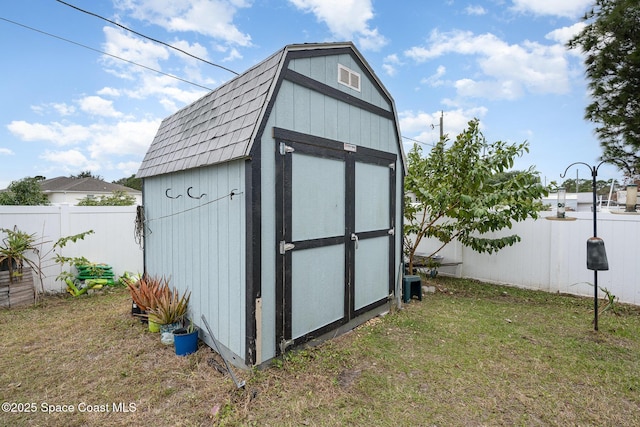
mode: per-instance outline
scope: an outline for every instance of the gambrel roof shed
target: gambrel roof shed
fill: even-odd
[[[143,178],[145,225],[145,272],[171,277],[173,286],[192,291],[190,317],[197,323],[205,314],[226,356],[239,366],[257,365],[276,357],[291,346],[345,330],[387,309],[392,297],[398,293],[400,276],[402,183],[405,167],[394,102],[384,86],[352,43],[291,44],[190,105],[163,120],[136,176]],[[210,345],[213,339],[203,330],[200,337]]]

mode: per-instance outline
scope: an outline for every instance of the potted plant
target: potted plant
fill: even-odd
[[[186,313],[191,294],[186,292],[181,295],[176,289],[170,289],[169,292],[164,292],[159,295],[156,301],[156,306],[148,310],[149,321],[154,322],[160,325],[161,338],[163,343],[170,344],[173,342],[173,331],[181,326],[183,320]]]
[[[185,356],[196,352],[198,348],[198,338],[199,328],[190,321],[188,326],[173,331],[175,350],[175,354],[179,356]]]
[[[36,289],[34,285],[33,271],[39,271],[38,264],[27,257],[29,253],[33,254],[37,257],[39,254],[38,246],[36,242],[35,234],[30,234],[20,231],[15,227],[12,229],[0,229],[6,235],[2,240],[0,247],[0,285],[6,281],[7,289],[6,297],[7,303],[0,301],[2,306],[9,306],[27,304],[34,302]]]
[[[160,332],[160,324],[148,318],[149,312],[157,307],[157,301],[171,292],[169,285],[169,280],[163,277],[145,275],[136,282],[128,282],[127,286],[130,292],[133,302],[138,306],[141,311],[140,317],[144,320],[149,321],[149,330],[152,332]]]
[[[22,277],[24,265],[26,264],[36,270],[38,266],[26,256],[30,252],[38,255],[38,249],[36,242],[35,234],[29,234],[18,230],[16,225],[13,230],[9,229],[0,229],[6,236],[2,241],[2,245],[0,245],[0,270],[9,271],[9,279],[11,283],[15,279],[19,280]]]

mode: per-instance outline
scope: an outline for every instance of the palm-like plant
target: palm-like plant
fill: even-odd
[[[164,277],[150,276],[146,274],[136,282],[128,281],[127,286],[130,292],[132,298],[141,311],[145,312],[149,312],[157,307],[158,300],[165,298],[172,292],[169,286],[169,279]]]
[[[166,325],[182,321],[186,315],[191,293],[186,291],[181,296],[178,290],[174,289],[160,295],[156,301],[156,306],[148,310],[149,318],[152,321],[162,325]]]
[[[27,253],[31,252],[38,256],[39,252],[35,234],[30,234],[20,231],[15,227],[12,229],[0,229],[7,236],[2,239],[2,245],[0,245],[0,263],[6,263],[8,268],[10,282],[13,282],[14,278],[18,278],[22,276],[22,271],[25,264],[37,271],[39,266],[27,257]]]

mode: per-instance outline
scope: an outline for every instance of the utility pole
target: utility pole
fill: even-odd
[[[444,135],[443,128],[443,110],[441,110],[441,115],[439,123],[440,133],[440,139],[442,140]]]

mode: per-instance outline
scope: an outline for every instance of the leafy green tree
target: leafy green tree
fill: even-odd
[[[578,179],[578,184],[576,188],[576,179],[568,179],[562,182],[561,186],[565,188],[568,193],[575,193],[577,188],[578,192],[592,192],[592,179]],[[611,181],[600,180],[596,180],[596,193],[599,195],[603,195],[605,196],[609,194],[611,185]],[[618,187],[618,182],[614,180],[614,189]]]
[[[596,0],[593,9],[585,15],[586,27],[576,36],[568,42],[568,48],[579,49],[585,52],[586,75],[588,79],[593,101],[586,108],[585,118],[597,124],[596,133],[603,148],[603,159],[610,159],[629,175],[637,175],[640,171],[640,100],[637,92],[640,85],[640,3],[636,0]]]
[[[26,177],[20,180],[11,182],[6,191],[0,193],[0,205],[49,205],[49,201],[39,185],[42,177]]]
[[[142,191],[142,179],[138,178],[136,178],[135,174],[134,174],[127,178],[122,178],[116,181],[113,181],[113,183],[118,184],[134,189],[141,191]]]
[[[413,263],[416,251],[423,238],[437,238],[442,244],[434,254],[454,239],[476,251],[492,253],[520,241],[520,237],[514,234],[489,239],[485,234],[511,227],[514,221],[522,221],[529,217],[536,218],[542,207],[540,198],[548,192],[541,183],[537,172],[532,167],[524,171],[511,171],[506,175],[501,175],[513,166],[515,158],[528,151],[527,143],[510,145],[504,142],[487,143],[480,131],[478,119],[474,119],[468,123],[468,128],[447,148],[448,137],[441,139],[426,158],[422,156],[422,148],[416,144],[408,155],[408,173],[405,180],[405,204],[404,249],[409,261],[409,271],[413,273]]]
[[[125,192],[126,191],[117,190],[112,192],[112,194],[108,196],[100,196],[96,198],[85,197],[78,202],[78,206],[125,206],[134,205],[136,201],[135,197]]]

